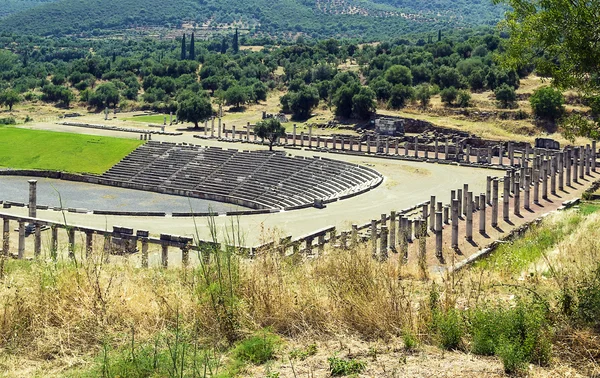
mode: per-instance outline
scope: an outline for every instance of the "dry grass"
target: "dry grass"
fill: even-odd
[[[526,276],[507,276],[483,269],[466,270],[454,275],[432,275],[432,281],[422,281],[395,257],[383,263],[373,260],[367,245],[351,250],[327,250],[323,256],[302,260],[297,256],[282,256],[276,253],[261,254],[252,260],[235,259],[233,314],[239,338],[267,327],[293,344],[307,345],[317,340],[329,354],[338,353],[368,360],[373,357],[371,347],[379,348],[367,371],[371,376],[442,376],[444,371],[459,371],[454,361],[463,361],[462,368],[472,367],[473,375],[482,374],[499,375],[497,359],[493,371],[477,357],[470,364],[462,353],[454,352],[446,356],[438,349],[422,346],[420,350],[421,359],[412,359],[412,354],[403,352],[399,339],[408,331],[422,343],[436,345],[436,336],[431,329],[433,292],[442,311],[457,308],[467,314],[469,309],[492,305],[498,302],[513,303],[515,296],[527,295],[526,287],[544,297],[553,309],[560,307],[555,294],[565,282],[578,283],[599,261],[598,213],[586,217],[577,230],[558,245],[559,253],[548,255],[546,267]],[[155,335],[171,332],[177,320],[203,342],[212,345],[225,345],[223,326],[215,316],[214,303],[210,299],[217,281],[206,284],[198,268],[160,270],[156,269],[142,270],[125,265],[103,265],[101,255],[79,264],[9,260],[0,287],[0,365],[12,376],[29,376],[34,374],[22,366],[25,361],[32,361],[37,373],[49,369],[57,374],[87,365],[107,341],[113,348],[127,345],[132,327],[136,330],[136,341],[152,340]],[[567,373],[591,374],[597,369],[598,333],[571,322],[557,311],[555,315],[557,331],[556,343],[561,347],[551,368],[533,368],[532,376],[558,376]],[[326,371],[326,355],[313,361],[315,371]],[[284,354],[276,364],[281,372],[289,363]],[[262,376],[265,370],[248,369],[244,375]],[[407,375],[389,375],[393,369]],[[300,364],[303,371],[310,370],[308,366]],[[462,347],[468,350],[468,337]],[[335,353],[334,343],[341,346]],[[415,367],[422,363],[421,371]]]

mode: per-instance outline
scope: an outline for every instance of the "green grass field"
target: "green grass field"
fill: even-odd
[[[140,116],[125,118],[126,121],[140,122],[145,123],[160,124],[161,126],[164,122],[164,119],[165,115],[161,114],[157,115],[150,115]],[[169,121],[169,116],[167,113],[166,118],[167,116],[167,124]],[[173,115],[173,119],[176,119],[175,115]]]
[[[126,139],[44,131],[23,129],[11,127],[0,127],[0,167],[27,169],[45,169],[79,173],[103,173],[140,145],[141,141]]]

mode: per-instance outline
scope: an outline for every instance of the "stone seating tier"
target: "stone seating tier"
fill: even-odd
[[[370,169],[339,161],[317,157],[311,158],[288,156],[282,151],[242,151],[185,144],[177,144],[153,141],[149,141],[135,150],[106,172],[101,177],[118,185],[148,188],[155,191],[177,193],[189,193],[198,197],[239,199],[249,206],[259,208],[283,208],[311,205],[315,199],[330,200],[362,191],[367,188],[378,185],[382,179],[380,175]]]

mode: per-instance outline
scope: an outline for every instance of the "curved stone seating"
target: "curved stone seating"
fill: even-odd
[[[344,162],[317,157],[310,158],[287,156],[282,152],[258,151],[242,151],[192,145],[150,141],[135,150],[121,161],[99,177],[100,183],[215,200],[234,203],[253,208],[279,209],[294,208],[312,205],[315,199],[330,201],[360,193],[378,185],[382,180],[381,175],[371,169]]]

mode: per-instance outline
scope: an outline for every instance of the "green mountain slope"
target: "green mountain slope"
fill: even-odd
[[[429,1],[387,0],[252,0],[245,1],[233,0],[182,0],[175,2],[166,2],[162,0],[60,0],[56,2],[39,6],[11,15],[0,21],[0,31],[17,32],[42,35],[97,34],[111,30],[151,27],[175,28],[185,24],[203,26],[220,27],[234,24],[247,26],[253,29],[254,34],[289,36],[301,33],[314,37],[356,37],[367,38],[393,37],[409,32],[431,31],[441,28],[494,24],[502,17],[503,9],[492,4],[490,0],[437,0]]]
[[[2,0],[0,3],[0,19],[25,10],[39,6],[45,4],[57,1],[58,0]]]

